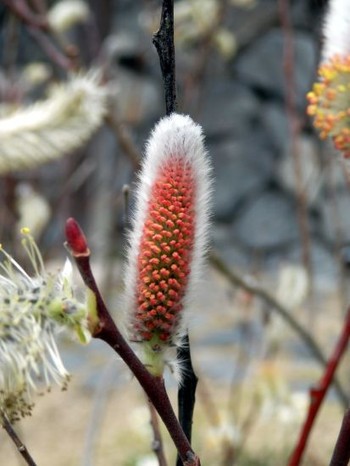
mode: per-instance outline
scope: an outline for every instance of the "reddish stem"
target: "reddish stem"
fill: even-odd
[[[25,24],[27,25],[27,29],[29,33],[36,41],[52,62],[56,64],[64,70],[69,71],[73,70],[77,67],[73,60],[60,51],[51,40],[48,34],[50,31],[50,26],[45,13],[46,11],[46,6],[41,0],[35,0],[35,6],[41,13],[34,13],[30,8],[25,0],[0,0],[11,10],[13,14]]]
[[[333,353],[327,364],[325,371],[317,386],[310,389],[310,404],[306,419],[302,427],[299,438],[293,453],[289,461],[288,466],[298,466],[300,463],[303,455],[316,417],[334,377],[335,372],[347,347],[350,335],[350,309],[349,307],[341,334],[334,349]]]
[[[308,274],[309,279],[312,280],[312,271],[309,227],[306,192],[303,185],[303,169],[301,163],[301,156],[298,141],[300,130],[300,124],[297,112],[295,98],[296,91],[295,74],[295,52],[293,34],[293,29],[290,18],[290,0],[278,0],[281,24],[284,36],[283,64],[283,68],[286,87],[286,112],[288,120],[290,141],[291,143],[291,154],[293,159],[294,171],[296,185],[297,207],[297,218],[302,249],[302,258],[303,264]]]
[[[169,466],[165,456],[163,448],[163,443],[159,425],[158,415],[152,403],[149,400],[150,416],[150,422],[153,432],[154,437],[152,443],[152,448],[157,458],[158,462],[158,466]]]
[[[76,221],[71,218],[66,223],[67,243],[71,248],[71,252],[75,260],[85,285],[91,289],[95,295],[99,320],[99,324],[93,336],[104,341],[115,350],[128,366],[142,387],[163,421],[172,439],[185,466],[200,466],[200,460],[194,452],[179,423],[173,410],[164,385],[163,379],[152,375],[148,371],[135,354],[118,329],[113,320],[103,300],[90,267],[90,255],[88,247],[83,254],[77,251],[74,245],[79,244],[79,236],[86,238],[83,232]]]
[[[10,10],[20,19],[25,23],[30,26],[41,29],[46,31],[49,29],[49,25],[46,16],[40,14],[36,14],[32,12],[25,0],[2,0],[3,3],[7,5]]]
[[[37,43],[46,54],[49,59],[55,64],[61,68],[66,71],[73,71],[76,67],[74,61],[67,56],[58,49],[51,40],[49,36],[46,34],[39,28],[32,26],[28,26],[27,29],[30,35],[35,39]]]

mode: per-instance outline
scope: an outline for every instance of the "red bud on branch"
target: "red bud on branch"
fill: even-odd
[[[69,218],[66,222],[65,230],[65,234],[68,246],[71,250],[73,256],[90,256],[90,250],[89,250],[86,237],[78,223],[74,218]]]

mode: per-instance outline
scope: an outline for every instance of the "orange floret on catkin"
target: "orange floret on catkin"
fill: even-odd
[[[182,300],[186,291],[190,270],[195,230],[194,210],[195,200],[195,179],[192,167],[182,157],[172,157],[161,166],[151,191],[146,219],[142,233],[137,264],[137,282],[136,311],[134,327],[136,340],[150,341],[156,335],[162,342],[171,342],[183,305]]]

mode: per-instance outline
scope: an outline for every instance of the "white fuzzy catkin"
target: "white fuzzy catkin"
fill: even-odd
[[[349,0],[330,0],[327,13],[326,13],[323,31],[324,41],[322,52],[322,61],[326,62],[336,55],[341,56],[347,56],[350,52],[350,4]]]
[[[58,158],[78,148],[86,142],[100,125],[106,113],[107,101],[107,89],[99,84],[99,72],[90,72],[86,74],[72,75],[67,82],[53,86],[47,99],[26,107],[21,107],[13,113],[0,119],[0,174],[4,174],[12,171],[28,169]]]
[[[150,193],[159,173],[159,169],[173,158],[180,157],[193,168],[195,189],[194,202],[194,241],[190,264],[190,271],[186,288],[186,292],[182,301],[183,307],[172,343],[178,344],[187,327],[189,310],[194,307],[197,300],[197,295],[200,291],[198,285],[203,274],[204,260],[208,242],[209,218],[209,211],[212,187],[210,174],[211,170],[207,153],[204,147],[202,128],[188,116],[174,113],[169,116],[162,118],[155,127],[147,144],[136,194],[136,205],[132,231],[129,240],[128,259],[125,277],[125,308],[127,317],[126,328],[132,327],[134,313],[136,306],[138,270],[138,261],[143,230],[150,203]]]

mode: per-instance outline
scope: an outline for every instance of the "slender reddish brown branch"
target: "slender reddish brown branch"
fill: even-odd
[[[331,459],[330,466],[348,466],[350,459],[350,408],[345,414],[343,420],[334,451]]]
[[[312,271],[310,247],[310,239],[307,206],[306,193],[303,185],[301,159],[301,155],[299,149],[298,139],[300,131],[300,126],[295,103],[295,93],[296,89],[294,68],[295,70],[295,54],[293,38],[293,31],[290,19],[290,0],[278,0],[281,23],[284,35],[283,68],[286,87],[286,111],[288,119],[290,140],[291,144],[291,153],[293,160],[296,185],[297,205],[297,217],[302,248],[302,261],[310,280],[312,280]]]
[[[148,400],[149,407],[150,411],[150,423],[152,428],[153,434],[152,448],[157,458],[159,466],[168,466],[168,464],[164,453],[162,437],[161,436],[159,422],[157,413],[152,403]]]
[[[167,394],[162,378],[151,375],[135,354],[120,332],[113,320],[103,300],[90,267],[90,252],[86,241],[85,236],[77,223],[74,219],[69,219],[66,224],[66,236],[68,245],[75,260],[80,273],[85,284],[95,295],[99,322],[93,336],[106,342],[124,361],[128,366],[142,387],[163,421],[174,443],[183,462],[184,466],[200,466],[200,460],[193,450],[176,417]],[[81,233],[82,239],[78,238]]]
[[[17,18],[25,24],[29,33],[35,40],[51,61],[63,69],[67,71],[76,69],[76,65],[73,60],[66,56],[53,42],[49,34],[50,32],[50,27],[45,13],[46,7],[44,3],[38,0],[35,1],[35,5],[40,13],[34,13],[25,0],[2,0]]]
[[[69,58],[56,47],[48,35],[38,28],[33,26],[28,26],[27,29],[30,34],[35,40],[40,47],[45,53],[51,61],[53,63],[57,65],[61,68],[66,71],[73,71],[76,67],[74,61]]]
[[[111,110],[105,119],[107,123],[114,132],[121,147],[124,152],[129,158],[133,166],[134,170],[138,170],[140,167],[141,157],[138,149],[132,139],[131,136],[124,125],[119,121],[117,116]]]
[[[290,312],[264,288],[254,281],[243,276],[227,266],[223,260],[216,253],[211,253],[210,258],[210,262],[217,271],[224,275],[233,286],[237,286],[255,295],[267,305],[269,309],[278,314],[300,338],[308,349],[314,358],[321,364],[324,369],[327,367],[327,360],[321,348],[317,342],[312,336],[305,326],[298,322]],[[349,401],[347,394],[343,389],[339,381],[334,376],[333,383],[336,392],[345,409],[348,407]]]
[[[37,13],[43,16],[46,16],[47,12],[47,8],[46,1],[44,0],[29,0],[29,2]]]
[[[310,404],[306,419],[302,427],[298,441],[291,457],[287,466],[298,466],[300,463],[303,455],[312,429],[319,410],[330,386],[334,377],[334,375],[342,357],[347,347],[350,336],[350,309],[349,307],[340,337],[337,342],[332,355],[329,360],[325,371],[317,386],[310,389]]]
[[[8,6],[9,9],[22,21],[26,24],[46,31],[49,29],[49,25],[46,16],[39,14],[35,14],[29,7],[25,0],[2,0],[3,3]]]

